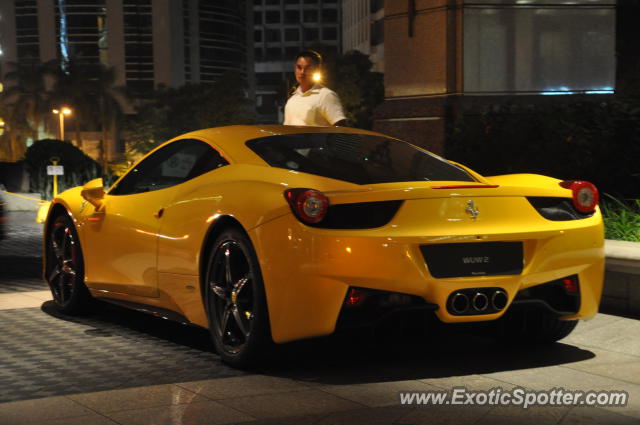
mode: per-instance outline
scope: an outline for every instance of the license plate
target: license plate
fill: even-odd
[[[501,275],[514,275],[521,274],[523,269],[523,242],[482,242],[480,243],[440,244],[432,245],[422,245],[420,248],[432,276],[438,278]]]

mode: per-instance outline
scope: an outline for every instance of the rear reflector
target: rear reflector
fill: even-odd
[[[580,291],[579,290],[578,276],[574,275],[567,278],[562,279],[562,281],[564,285],[567,292],[567,293],[572,294],[576,294]]]
[[[360,289],[354,288],[350,288],[348,292],[347,296],[345,300],[345,305],[351,307],[361,305],[364,300],[366,296],[366,291]]]

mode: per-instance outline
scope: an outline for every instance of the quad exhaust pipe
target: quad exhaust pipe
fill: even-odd
[[[450,309],[455,313],[459,315],[464,314],[469,309],[470,303],[469,299],[467,295],[461,292],[456,292],[453,296],[450,303]]]
[[[500,288],[477,288],[475,289],[467,289],[454,292],[450,295],[447,305],[449,312],[454,315],[468,315],[489,314],[496,313],[503,310],[506,306],[508,302],[508,294]]]

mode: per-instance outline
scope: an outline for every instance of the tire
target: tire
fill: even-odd
[[[264,287],[257,257],[248,236],[241,230],[234,227],[226,229],[216,238],[207,262],[204,282],[209,323],[209,328],[216,350],[226,364],[241,368],[256,364],[265,353],[272,342]]]
[[[508,343],[514,343],[522,345],[539,344],[550,344],[560,340],[566,337],[574,330],[578,323],[578,320],[560,320],[559,317],[543,311],[533,310],[521,310],[515,312],[509,313],[499,320],[498,327],[498,338]]]
[[[84,265],[82,252],[78,236],[72,221],[67,214],[60,214],[54,218],[49,226],[47,239],[46,254],[46,272],[45,276],[51,290],[55,304],[59,311],[68,314],[75,315],[89,312],[92,302],[92,298],[84,283]]]

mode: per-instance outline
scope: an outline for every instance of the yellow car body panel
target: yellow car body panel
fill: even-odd
[[[570,198],[572,192],[559,186],[557,179],[529,174],[483,177],[471,172],[478,182],[461,184],[454,181],[407,182],[361,185],[269,166],[244,144],[247,140],[274,135],[312,132],[378,134],[349,128],[265,127],[238,126],[196,131],[171,140],[194,139],[209,143],[231,164],[168,188],[135,195],[105,195],[100,210],[81,198],[81,188],[73,188],[56,197],[49,212],[61,206],[71,215],[77,228],[85,261],[85,283],[94,296],[145,304],[177,312],[193,324],[209,327],[203,295],[203,264],[210,231],[222,217],[231,217],[245,229],[256,251],[265,287],[272,337],[278,343],[333,333],[349,287],[361,287],[414,295],[439,306],[436,314],[442,322],[484,321],[499,318],[506,309],[496,314],[457,316],[448,313],[445,306],[452,291],[465,288],[504,287],[511,303],[519,290],[572,275],[579,275],[581,290],[580,311],[564,319],[590,318],[598,311],[604,271],[604,244],[602,218],[599,211],[587,218],[569,221],[551,221],[543,218],[528,202],[526,196]],[[463,242],[493,242],[522,241],[524,249],[524,267],[520,275],[436,278],[431,275],[419,246]],[[381,227],[356,230],[312,228],[296,219],[282,194],[287,188],[310,187],[326,194],[331,205],[403,199],[403,204],[390,222]],[[471,220],[465,208],[471,200],[481,214]]]

